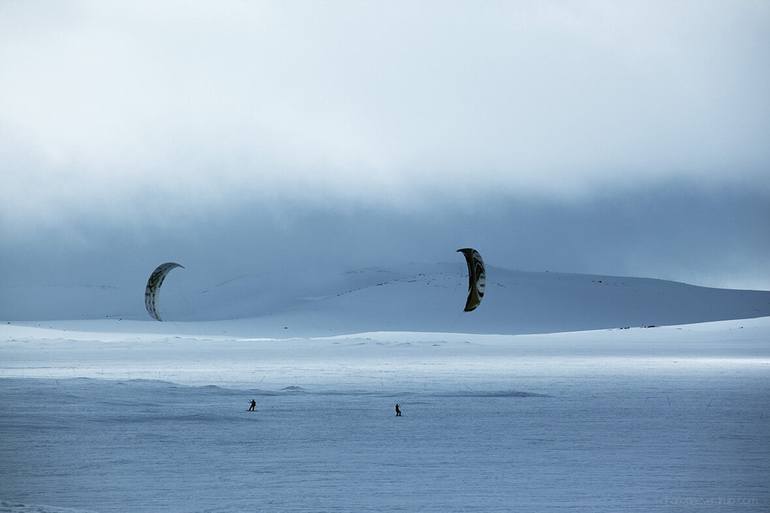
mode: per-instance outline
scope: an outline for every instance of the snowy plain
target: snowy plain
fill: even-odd
[[[462,284],[452,275],[428,284],[404,279],[379,281],[339,295],[330,289],[262,318],[154,322],[137,320],[5,321],[0,326],[0,513],[60,512],[413,511],[457,512],[666,511],[761,512],[770,508],[770,316],[685,325],[675,323],[765,313],[768,293],[706,289],[651,280],[622,279],[625,285],[607,286],[606,277],[548,276],[531,277],[551,282],[556,292],[540,286],[524,290],[545,290],[547,297],[567,296],[559,309],[582,294],[595,303],[581,309],[606,312],[583,323],[604,326],[590,331],[520,334],[505,313],[500,295],[466,318],[433,310],[423,330],[415,317],[394,318],[399,307],[381,300],[409,286],[431,304],[461,303]],[[474,333],[437,331],[443,314],[446,324],[478,322]],[[622,328],[632,320],[661,320],[664,311],[671,326]],[[348,315],[352,327],[384,326],[378,330],[345,333],[339,326]],[[531,296],[528,312],[546,300]],[[257,413],[246,412],[250,399],[257,400]],[[392,415],[395,403],[402,405],[403,418]],[[499,332],[484,333],[487,318]],[[573,325],[580,316],[563,312]],[[616,309],[596,307],[615,302]]]

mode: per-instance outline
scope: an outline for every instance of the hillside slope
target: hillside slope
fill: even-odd
[[[241,319],[255,332],[266,336],[285,335],[321,335],[374,331],[418,331],[484,333],[536,333],[656,325],[667,325],[766,316],[770,315],[770,292],[706,288],[668,281],[639,278],[540,272],[525,272],[488,267],[486,299],[475,312],[462,313],[467,287],[466,268],[459,264],[413,264],[399,268],[366,268],[335,275],[322,279],[314,277],[290,281],[279,275],[245,275],[202,289],[193,275],[180,270],[168,278],[161,293],[161,312],[167,321],[191,321]],[[142,286],[130,291],[107,286],[16,290],[2,289],[0,300],[0,318],[15,320],[110,318],[142,320],[147,318],[143,308]]]

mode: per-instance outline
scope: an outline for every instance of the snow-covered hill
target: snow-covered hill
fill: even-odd
[[[465,264],[452,264],[413,264],[398,268],[367,268],[324,277],[310,276],[299,279],[272,273],[239,276],[211,286],[200,286],[205,281],[192,270],[178,270],[169,276],[161,291],[160,308],[166,321],[191,321],[240,319],[240,323],[227,323],[255,336],[323,335],[375,331],[412,331],[486,333],[534,333],[690,323],[765,316],[770,315],[770,292],[705,288],[675,282],[651,279],[542,272],[525,272],[488,267],[486,299],[475,312],[462,312],[467,288]],[[63,287],[0,289],[0,318],[8,320],[77,319],[100,319],[147,320],[143,305],[143,283],[130,290],[112,286]]]

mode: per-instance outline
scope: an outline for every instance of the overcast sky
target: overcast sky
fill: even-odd
[[[165,259],[191,262],[225,275],[253,266],[353,266],[453,259],[456,247],[476,244],[491,264],[511,268],[651,276],[717,286],[770,288],[770,3],[763,1],[581,2],[42,2],[0,1],[0,281],[36,280],[40,283],[78,283],[130,273],[146,274]]]

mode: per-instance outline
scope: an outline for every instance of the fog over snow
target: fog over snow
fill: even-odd
[[[770,70],[770,5],[750,1],[616,4],[609,2],[374,3],[134,2],[0,2],[0,284],[115,284],[145,276],[161,261],[176,260],[218,279],[267,268],[292,280],[296,270],[324,273],[372,265],[453,261],[456,247],[477,246],[490,264],[510,269],[546,270],[657,277],[713,286],[770,289]]]

